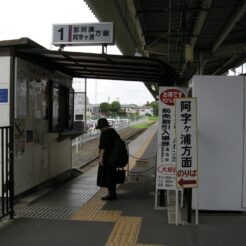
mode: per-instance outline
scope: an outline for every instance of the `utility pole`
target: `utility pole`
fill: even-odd
[[[97,104],[97,79],[95,79],[95,104]]]

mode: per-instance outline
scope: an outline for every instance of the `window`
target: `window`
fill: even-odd
[[[77,114],[79,115],[75,115],[75,120],[79,121],[83,120],[83,115],[81,114]]]
[[[73,103],[74,97],[74,93],[72,88],[68,88],[64,86],[57,82],[49,81],[49,99],[50,97],[49,106],[49,125],[50,131],[54,131],[55,132],[60,131],[71,130],[73,127],[73,109],[74,105]]]

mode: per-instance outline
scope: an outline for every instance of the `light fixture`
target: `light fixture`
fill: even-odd
[[[152,84],[151,87],[152,90],[155,91],[156,91],[156,88],[154,84]]]

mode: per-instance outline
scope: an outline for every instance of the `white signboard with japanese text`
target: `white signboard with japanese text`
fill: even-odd
[[[186,88],[172,87],[159,87],[159,116],[158,139],[157,156],[156,179],[156,189],[159,190],[163,189],[172,190],[176,190],[176,151],[175,128],[175,98],[182,98],[186,96]]]
[[[52,44],[57,46],[66,45],[93,45],[108,44],[112,44],[114,43],[113,34],[113,23],[111,22],[106,22],[102,23],[95,23],[73,24],[54,24],[53,27],[53,35]]]
[[[176,129],[177,165],[176,171],[177,175],[177,188],[198,188],[198,162],[197,139],[197,98],[178,98],[175,103],[176,113]]]

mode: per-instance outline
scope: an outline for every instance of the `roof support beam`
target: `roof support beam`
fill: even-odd
[[[240,19],[244,14],[246,9],[246,0],[245,0],[240,4],[238,5],[231,16],[231,17],[227,22],[225,26],[214,43],[212,50],[214,52],[217,50],[226,38],[235,25]]]
[[[228,58],[227,62],[222,65],[220,65],[220,66],[217,70],[212,73],[214,75],[220,75],[221,73],[220,72],[224,70],[226,68],[227,68],[228,65],[232,62],[233,62],[233,60],[238,56],[235,55],[233,56],[229,59]]]
[[[235,54],[236,55],[241,55],[245,54],[246,57],[246,43],[238,45],[232,45],[224,47],[222,47],[215,52],[213,54],[214,57],[232,56]]]
[[[190,45],[191,49],[194,49],[195,46],[202,29],[203,26],[207,17],[210,8],[211,8],[213,1],[214,0],[203,0],[202,4],[202,8],[199,14],[196,22],[194,26],[193,33],[191,39]],[[180,74],[182,77],[185,73],[186,69],[188,62],[189,61],[186,61],[182,68],[182,70]],[[206,11],[204,10],[205,8],[206,10]]]
[[[205,56],[205,60],[207,60],[215,58],[220,58],[237,55],[238,56],[246,55],[246,43],[243,43],[239,45],[232,45],[224,47],[219,48],[216,52],[213,53],[213,52],[209,50],[205,51],[203,51]]]
[[[209,10],[211,7],[213,0],[203,0],[202,6],[202,10],[200,12],[195,25],[194,27],[193,34],[191,40],[191,44],[193,47],[194,48],[196,44],[196,43],[201,31],[207,17]],[[208,11],[204,11],[205,8]]]
[[[143,34],[143,32],[141,26],[133,0],[128,0],[126,1],[129,12],[132,19],[135,27],[136,29],[137,36],[140,42],[140,44],[138,48],[140,52],[141,52],[146,56],[148,57],[149,56],[148,52],[145,51],[144,48],[146,44]]]

